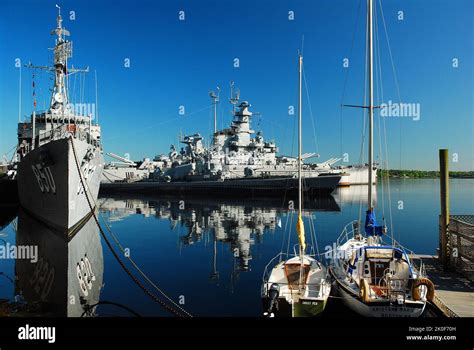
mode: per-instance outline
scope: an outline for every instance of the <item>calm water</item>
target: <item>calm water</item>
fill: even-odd
[[[249,199],[237,200],[136,198],[100,198],[99,202],[102,226],[108,225],[135,262],[175,301],[181,300],[185,309],[196,316],[260,316],[261,310],[259,294],[263,271],[268,261],[282,249],[286,251],[288,246],[287,237],[291,236],[290,249],[296,242],[293,224],[289,235],[290,220],[294,219],[286,201]],[[145,316],[164,316],[169,314],[144,294],[131,280],[121,268],[105,244],[92,220],[69,242],[58,240],[51,231],[21,211],[19,217],[1,230],[1,244],[37,244],[44,265],[39,271],[28,267],[24,260],[0,259],[0,298],[13,302],[18,301],[22,309],[41,314],[48,312],[55,314],[81,315],[81,309],[67,308],[68,296],[80,292],[73,287],[78,283],[74,268],[67,271],[67,260],[73,267],[76,260],[85,254],[89,259],[95,278],[88,291],[91,301],[109,301],[122,304]],[[379,222],[385,217],[390,228],[390,205],[392,214],[393,234],[404,246],[420,254],[435,254],[438,242],[439,180],[407,180],[390,180],[391,202],[386,189],[380,183],[377,188],[377,210]],[[340,188],[332,197],[312,200],[306,203],[306,219],[313,217],[320,252],[333,244],[345,224],[359,216],[360,202],[365,210],[366,187]],[[474,214],[474,179],[452,179],[451,184],[451,213],[456,214]],[[130,315],[116,306],[100,305],[96,310],[98,315]],[[41,295],[49,304],[29,308],[25,306],[36,295]],[[79,251],[86,241],[89,245],[87,252]]]

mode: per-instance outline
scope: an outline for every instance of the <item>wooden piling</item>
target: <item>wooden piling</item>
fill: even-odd
[[[440,224],[439,257],[445,269],[448,267],[448,237],[447,233],[449,222],[449,170],[448,149],[440,149],[439,152],[440,176],[440,189],[441,209]]]

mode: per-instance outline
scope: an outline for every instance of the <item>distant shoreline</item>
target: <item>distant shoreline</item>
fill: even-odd
[[[415,179],[422,178],[439,178],[440,176],[439,171],[433,171],[411,170],[387,170],[379,169],[378,174],[378,178],[385,177],[396,178],[411,178]],[[474,179],[474,171],[450,171],[449,174],[450,178]]]

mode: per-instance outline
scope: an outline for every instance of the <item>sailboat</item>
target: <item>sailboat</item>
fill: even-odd
[[[296,230],[298,235],[299,243],[295,248],[295,252],[291,255],[281,252],[268,263],[264,271],[261,295],[264,313],[265,317],[297,317],[316,316],[324,311],[331,289],[331,284],[328,278],[327,269],[316,259],[314,254],[306,254],[305,232],[302,214],[303,193],[302,188],[302,100],[302,74],[303,56],[299,54],[299,68],[298,143],[298,214]],[[278,259],[278,263],[270,270],[268,269]]]
[[[403,247],[392,238],[390,243],[383,242],[388,232],[386,226],[377,224],[374,206],[373,186],[368,186],[368,203],[363,233],[360,220],[353,221],[346,225],[336,242],[329,269],[344,303],[351,309],[361,315],[368,317],[418,317],[423,313],[427,300],[432,300],[434,296],[434,289],[433,284],[426,276],[421,262],[416,266],[412,258],[413,254]],[[374,170],[373,164],[373,125],[374,113],[373,90],[373,0],[368,0],[367,18],[368,26],[368,59],[369,103],[367,107],[369,115],[369,143],[368,148],[369,180]]]

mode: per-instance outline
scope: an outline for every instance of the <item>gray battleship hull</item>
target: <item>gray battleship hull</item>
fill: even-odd
[[[64,231],[68,231],[81,224],[91,211],[83,188],[80,179],[71,143],[67,138],[61,138],[47,143],[29,152],[20,162],[18,166],[18,190],[20,205],[32,215],[56,229]],[[93,206],[97,198],[104,164],[102,151],[84,141],[74,139],[74,145],[82,173],[90,191],[89,196]]]
[[[98,228],[94,219],[90,217],[83,226],[69,236],[50,228],[24,211],[20,209],[18,220],[18,228],[16,242],[17,246],[37,247],[37,261],[33,262],[28,259],[17,259],[15,265],[15,294],[23,297],[27,306],[27,316],[81,317],[89,307],[99,302],[100,294],[103,284],[103,253]],[[94,315],[94,307],[92,310],[83,316]]]
[[[278,197],[297,193],[298,189],[298,178],[246,178],[244,179],[230,179],[222,181],[213,180],[193,181],[162,182],[154,181],[145,181],[130,183],[115,183],[103,184],[100,192],[104,194],[125,193],[160,194],[181,195],[190,194],[228,196],[265,196]],[[314,195],[328,195],[337,187],[340,180],[340,175],[323,175],[315,177],[303,179],[303,188],[304,192]]]

